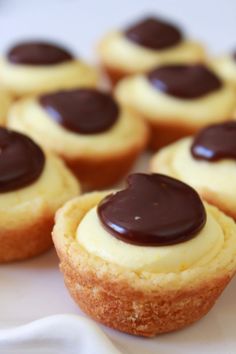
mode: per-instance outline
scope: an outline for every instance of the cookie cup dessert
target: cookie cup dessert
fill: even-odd
[[[118,105],[111,95],[94,89],[75,89],[77,90],[62,91],[18,101],[11,109],[8,121],[9,126],[28,135],[46,149],[52,151],[63,159],[67,165],[83,184],[84,188],[100,188],[113,184],[126,174],[127,174],[135,160],[147,145],[148,137],[148,128],[138,115]]]
[[[150,171],[155,172],[164,173],[189,184],[196,189],[203,199],[216,206],[224,212],[236,220],[236,185],[235,181],[236,171],[235,161],[236,157],[236,122],[230,121],[224,123],[211,125],[203,129],[195,136],[182,139],[162,149],[153,156],[150,163]]]
[[[1,245],[0,254],[0,263],[26,259],[38,255],[47,250],[52,246],[52,242],[51,233],[56,210],[72,197],[78,195],[80,188],[78,182],[60,159],[48,153],[44,153],[33,141],[26,136],[0,127],[0,145],[1,149],[0,162],[0,169],[1,173],[0,180],[0,241]]]
[[[225,83],[217,76],[205,65],[195,64],[197,65],[165,65],[151,71],[144,75],[136,75],[124,79],[120,81],[115,90],[115,96],[120,103],[140,115],[149,125],[151,133],[151,137],[150,144],[152,148],[157,149],[183,137],[193,134],[206,125],[227,120],[231,117],[235,107],[235,92],[232,86]]]
[[[209,311],[234,274],[236,267],[236,239],[234,222],[217,209],[204,202],[204,207],[195,191],[182,183],[162,175],[148,175],[137,174],[129,177],[129,189],[119,192],[94,192],[72,200],[57,212],[53,235],[53,239],[60,261],[60,268],[64,276],[65,283],[72,297],[82,310],[96,320],[110,327],[135,335],[150,336],[179,329],[197,321]],[[171,203],[165,204],[167,199]]]
[[[0,80],[2,85],[16,98],[28,95],[32,95],[62,89],[68,89],[78,87],[95,87],[98,83],[98,75],[96,69],[85,63],[83,60],[75,58],[69,51],[58,45],[51,43],[40,41],[31,41],[17,44],[8,50],[5,56],[0,59]]]
[[[176,26],[161,19],[153,17],[149,17],[143,19],[132,25],[123,31],[112,31],[105,36],[98,45],[98,52],[101,64],[114,85],[123,77],[147,71],[154,67],[164,64],[171,63],[191,63],[202,62],[205,58],[205,50],[201,44],[192,40],[184,38],[183,34]]]

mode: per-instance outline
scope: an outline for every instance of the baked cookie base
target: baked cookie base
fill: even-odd
[[[64,156],[61,156],[64,160],[67,165],[82,184],[84,190],[99,189],[113,185],[126,175],[130,170],[135,161],[143,150],[147,144],[147,134],[148,134],[147,130],[143,132],[143,136],[141,140],[139,145],[134,146],[119,154],[113,155],[109,155],[101,157],[79,157],[76,159],[70,160]]]
[[[176,123],[167,121],[166,123],[158,122],[151,121],[149,117],[142,116],[143,120],[149,124],[150,132],[150,140],[149,145],[152,150],[157,150],[166,146],[182,138],[196,134],[199,131],[206,125],[198,125],[200,126],[195,125]],[[222,119],[222,122],[228,120],[226,119]],[[176,118],[176,122],[179,120]]]
[[[181,125],[181,124],[168,123],[164,124],[162,123],[157,123],[151,122],[149,118],[143,117],[144,120],[149,124],[150,130],[150,141],[149,145],[152,150],[157,150],[184,137],[192,135],[196,133],[200,128],[188,126]]]
[[[35,222],[20,229],[10,230],[5,230],[1,229],[0,234],[0,263],[4,263],[8,262],[24,260],[41,254],[51,248],[53,244],[52,241],[51,233],[54,221],[53,216],[47,217],[45,216]]]
[[[80,267],[76,268],[67,260],[63,257],[60,268],[64,275],[65,283],[72,297],[82,310],[95,320],[120,331],[135,335],[149,337],[162,333],[178,330],[193,323],[203,317],[210,310],[221,293],[230,280],[230,276],[224,276],[205,283],[200,286],[182,290],[174,291],[144,292],[133,289],[131,285],[126,282],[115,283],[109,276],[100,278],[93,272],[84,272]]]
[[[114,88],[119,81],[125,77],[126,77],[132,74],[133,73],[124,72],[114,69],[104,65],[102,65],[102,70],[108,78],[110,82],[112,87]]]

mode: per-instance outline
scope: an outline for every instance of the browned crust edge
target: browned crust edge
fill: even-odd
[[[62,256],[60,268],[64,275],[65,283],[72,297],[82,310],[97,321],[117,330],[135,335],[150,337],[161,333],[173,331],[180,329],[198,320],[206,314],[210,310],[221,293],[230,280],[230,276],[225,275],[197,286],[174,291],[162,289],[155,292],[140,291],[135,289],[127,282],[116,282],[107,275],[100,279],[94,271],[84,273],[82,265],[75,268],[66,257]]]
[[[124,177],[130,170],[135,161],[147,145],[149,133],[148,129],[144,126],[143,132],[143,136],[139,137],[139,141],[137,144],[130,147],[125,151],[113,155],[111,154],[106,156],[98,157],[94,155],[94,157],[88,157],[88,156],[69,159],[65,156],[59,156],[62,158],[73,173],[79,180],[82,184],[85,190],[95,189],[99,189],[110,186],[114,184]]]
[[[124,78],[130,75],[132,75],[133,74],[129,72],[125,72],[123,71],[117,70],[106,65],[101,65],[101,68],[102,70],[109,79],[112,87],[114,88],[119,81]]]
[[[193,135],[194,134],[199,130],[202,128],[185,124],[180,124],[172,122],[166,123],[155,122],[151,122],[149,118],[143,117],[144,120],[149,123],[150,129],[150,141],[149,145],[151,149],[156,150],[157,150],[178,140],[187,136]]]
[[[150,119],[149,117],[142,114],[140,112],[130,105],[125,105],[132,113],[137,115],[148,125],[150,133],[149,136],[149,148],[152,150],[158,150],[182,138],[189,136],[194,135],[199,131],[205,126],[207,125],[191,122],[191,120],[184,122],[179,122],[178,118],[167,119],[166,122],[162,120],[158,119],[158,116],[156,116],[156,121],[154,118]],[[228,116],[227,118],[222,118],[221,121],[222,122],[229,120]]]
[[[52,240],[51,233],[54,221],[54,215],[44,215],[36,221],[20,229],[10,230],[8,229],[4,230],[0,230],[0,263],[4,263],[8,262],[24,260],[38,255],[48,250],[52,247]]]

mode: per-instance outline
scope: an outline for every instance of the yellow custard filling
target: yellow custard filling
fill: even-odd
[[[232,56],[228,55],[227,56],[223,56],[212,61],[210,64],[211,65],[213,70],[223,79],[231,83],[236,89],[236,61]]]
[[[0,78],[1,84],[14,94],[17,96],[51,91],[56,90],[73,88],[82,86],[93,87],[97,85],[98,81],[98,75],[95,69],[81,61],[77,60],[67,62],[53,65],[43,66],[18,65],[9,63],[4,57],[0,61]]]
[[[197,236],[188,241],[174,245],[157,247],[148,247],[132,245],[122,241],[111,235],[102,225],[97,215],[97,207],[94,207],[85,214],[77,229],[76,236],[78,244],[84,248],[89,253],[102,259],[130,270],[140,272],[145,271],[153,273],[160,273],[179,272],[193,267],[207,264],[219,253],[223,246],[224,242],[224,233],[220,225],[215,218],[208,206],[205,204],[207,215],[207,222],[203,229],[199,232]]]

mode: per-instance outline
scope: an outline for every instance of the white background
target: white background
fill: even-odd
[[[232,49],[235,45],[236,17],[236,0],[230,0],[117,0],[20,0],[0,0],[0,49],[7,47],[11,42],[19,39],[32,37],[49,38],[63,41],[76,51],[78,55],[82,55],[88,58],[93,58],[95,44],[102,34],[114,27],[115,28],[127,23],[140,16],[147,14],[155,13],[174,20],[182,25],[190,35],[203,41],[216,53],[222,51]]]
[[[37,1],[31,0],[0,0],[0,50],[4,51],[7,47],[19,39],[38,38],[44,38],[63,42],[77,54],[94,62],[94,51],[97,40],[107,31],[112,28],[119,27],[142,15],[155,13],[174,20],[185,28],[189,35],[206,43],[211,53],[218,53],[232,50],[235,46],[236,24],[236,1],[198,0],[199,1],[183,0],[121,0],[117,1],[107,0],[59,0],[55,1],[45,0]],[[62,277],[57,268],[57,259],[53,251],[52,252],[30,261],[0,267],[0,327],[4,327],[23,323],[52,314],[65,313],[80,313],[64,288]],[[236,281],[234,280],[209,315],[196,324],[184,330],[174,333],[160,336],[154,339],[145,339],[137,338],[106,329],[107,333],[122,352],[129,354],[210,354],[236,354],[235,324],[236,300]]]

